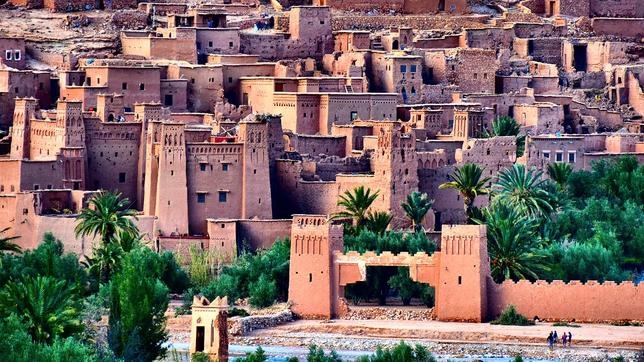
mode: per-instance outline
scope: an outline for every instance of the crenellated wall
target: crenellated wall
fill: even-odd
[[[500,314],[504,308],[511,304],[517,308],[518,312],[530,318],[535,317],[544,320],[574,320],[580,322],[593,322],[615,320],[644,320],[644,284],[635,285],[631,282],[616,283],[611,281],[607,281],[601,284],[596,281],[590,281],[583,283],[576,281],[565,283],[561,280],[549,282],[540,280],[533,283],[527,280],[522,280],[518,282],[507,280],[499,285],[489,278],[487,282],[488,294],[488,318],[494,318]]]

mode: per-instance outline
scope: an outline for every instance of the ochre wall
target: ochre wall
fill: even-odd
[[[488,317],[493,318],[499,315],[505,307],[511,304],[517,308],[518,312],[530,318],[537,316],[541,319],[552,320],[573,319],[580,322],[592,322],[614,320],[644,320],[644,283],[636,286],[631,282],[623,282],[619,284],[612,282],[605,282],[601,285],[595,281],[589,281],[584,284],[577,281],[566,283],[562,281],[554,281],[550,283],[543,281],[530,282],[524,279],[518,282],[506,281],[500,285],[488,278]]]

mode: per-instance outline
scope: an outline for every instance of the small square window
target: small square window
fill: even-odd
[[[209,47],[213,47],[213,42],[211,41],[209,41],[208,45]]]
[[[550,152],[548,151],[544,151],[543,154],[543,158],[547,160],[550,160]]]
[[[227,192],[223,191],[219,191],[218,194],[218,199],[220,203],[224,203],[227,202]]]
[[[53,189],[53,185],[52,184],[48,184],[47,187],[48,191],[49,190]]]
[[[125,82],[123,82],[122,85],[122,90],[127,90],[128,86],[129,85]]]
[[[228,77],[228,83],[232,83],[233,82],[233,78],[232,77]]]
[[[412,73],[416,73],[417,71],[417,65],[413,64],[410,67],[411,74]]]
[[[200,171],[206,171],[207,164],[203,163],[202,163],[198,166],[200,166]]]
[[[571,163],[575,163],[576,161],[576,152],[569,152],[568,155],[568,162]]]
[[[15,50],[14,53],[14,60],[18,61],[21,60],[21,51],[19,50]]]
[[[556,162],[562,162],[563,160],[563,152],[561,151],[557,151],[556,154]]]
[[[401,65],[400,66],[400,72],[402,73],[406,73],[407,71],[407,66],[403,64]]]
[[[34,184],[33,186],[33,190],[39,190],[40,188],[39,184]]]
[[[324,25],[325,23],[325,21],[324,20],[320,20],[320,25]]]
[[[229,48],[233,48],[234,47],[234,43],[233,42],[229,42]]]
[[[139,89],[142,91],[145,90],[145,85],[144,83],[140,83],[139,85]]]
[[[119,183],[125,183],[126,181],[126,173],[122,172],[120,173],[119,174]]]
[[[228,171],[228,169],[229,165],[225,163],[223,164],[222,165],[222,171]]]
[[[197,196],[197,202],[200,203],[205,203],[206,199],[206,194],[204,193],[198,193]]]
[[[13,52],[10,50],[6,50],[5,53],[5,59],[8,60],[12,60],[13,58]]]

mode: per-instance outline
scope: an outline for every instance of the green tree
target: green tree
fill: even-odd
[[[572,168],[569,163],[557,162],[548,164],[547,169],[547,173],[551,180],[558,186],[559,190],[565,190],[568,183],[569,178],[572,173]]]
[[[498,180],[493,187],[496,198],[501,198],[506,200],[520,211],[533,218],[549,217],[551,213],[554,209],[553,205],[554,199],[547,186],[547,181],[542,178],[542,173],[538,172],[533,169],[526,169],[525,165],[515,164],[510,167],[501,171],[498,176]]]
[[[407,196],[406,202],[402,203],[402,207],[405,213],[410,220],[412,224],[413,229],[417,232],[422,231],[422,223],[426,215],[431,208],[433,204],[433,200],[429,199],[427,193],[422,193],[418,191],[414,191]]]
[[[436,360],[428,350],[423,346],[418,344],[413,347],[407,344],[403,341],[402,341],[393,348],[388,348],[384,349],[380,346],[378,346],[374,355],[368,356],[363,356],[357,359],[357,362],[435,362]]]
[[[20,246],[12,242],[20,237],[16,236],[8,237],[3,235],[11,228],[8,227],[0,230],[0,252],[12,252],[19,253],[22,251]]]
[[[309,346],[309,352],[307,356],[307,362],[342,362],[342,360],[337,353],[333,350],[327,355],[322,348],[314,344]]]
[[[546,270],[546,258],[540,251],[540,247],[537,243],[537,233],[540,222],[520,212],[506,201],[498,200],[483,210],[487,226],[488,251],[490,259],[491,277],[497,282],[501,282],[506,279],[518,280],[523,279],[537,280],[540,274]]]
[[[483,170],[479,165],[471,163],[467,163],[459,167],[458,166],[450,176],[451,181],[444,183],[439,186],[439,189],[453,189],[458,191],[463,199],[465,213],[468,219],[471,219],[473,212],[473,204],[477,196],[489,194],[489,190],[486,186],[490,179],[489,177],[482,178]]]
[[[333,218],[350,218],[353,220],[355,227],[361,228],[365,225],[367,217],[367,211],[379,195],[379,191],[372,193],[370,188],[364,188],[364,186],[359,186],[354,189],[343,193],[339,198],[337,205],[342,207],[344,210],[333,215]]]
[[[255,352],[247,352],[245,356],[235,360],[242,362],[263,362],[267,360],[268,358],[263,350],[260,345],[256,350]]]
[[[6,316],[13,313],[21,319],[34,341],[41,343],[51,343],[58,337],[66,337],[71,336],[83,330],[80,317],[78,292],[64,280],[59,280],[49,276],[26,276],[20,280],[7,282],[0,292],[0,312]]]
[[[517,148],[516,152],[516,156],[520,157],[524,154],[525,150],[526,135],[520,134],[520,126],[514,118],[506,116],[501,116],[493,121],[491,133],[486,136],[516,136],[516,144]]]
[[[110,347],[116,356],[126,361],[152,361],[165,355],[165,349],[162,345],[168,338],[165,326],[165,312],[168,306],[168,289],[160,279],[163,268],[160,261],[146,254],[153,252],[146,248],[139,248],[126,255],[123,261],[122,269],[116,274],[111,282],[110,305],[108,340]]]
[[[378,211],[374,212],[369,212],[365,221],[365,225],[366,229],[370,230],[377,234],[381,235],[385,233],[392,219],[392,215],[385,211]]]
[[[136,211],[129,208],[131,202],[126,198],[122,198],[120,193],[105,191],[100,191],[90,199],[88,208],[84,208],[77,217],[78,222],[74,230],[76,237],[91,236],[95,238],[100,235],[101,243],[93,250],[94,257],[88,261],[92,268],[98,271],[99,281],[107,281],[120,262],[124,252],[119,241],[128,248],[133,247],[139,234],[138,229],[131,218],[136,219]]]
[[[83,209],[77,217],[78,222],[74,230],[77,237],[93,236],[94,238],[100,235],[102,244],[107,244],[116,240],[117,236],[122,233],[128,233],[132,235],[139,235],[138,229],[131,219],[136,217],[136,211],[130,208],[130,201],[126,198],[122,198],[120,193],[105,191],[100,191],[89,200],[89,207]]]
[[[262,274],[257,281],[250,284],[249,288],[250,292],[250,296],[249,301],[252,306],[258,308],[264,308],[272,305],[276,299],[277,293],[277,289],[275,281],[271,280],[266,275]]]

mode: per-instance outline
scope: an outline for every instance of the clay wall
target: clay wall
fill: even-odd
[[[301,212],[309,214],[322,214],[327,215],[336,211],[337,207],[336,203],[339,195],[338,188],[338,184],[335,182],[330,182],[300,181],[297,183],[296,196],[297,204],[295,208],[296,212]]]
[[[486,49],[510,48],[511,49],[514,36],[514,28],[482,28],[480,29],[465,29],[463,33],[460,35],[459,44],[460,47],[464,47]]]
[[[13,5],[20,7],[24,7],[28,9],[33,9],[42,8],[43,6],[43,0],[11,0],[7,2]]]
[[[558,38],[515,38],[514,41],[513,47],[519,56],[524,57],[530,56],[535,61],[558,65],[562,65],[562,47],[561,49],[562,39]]]
[[[187,185],[189,217],[189,231],[190,235],[207,234],[206,218],[229,218],[233,219],[240,218],[242,214],[242,189],[240,181],[243,175],[242,145],[237,143],[213,144],[204,144],[192,143],[187,145]]]
[[[221,66],[215,65],[188,66],[174,65],[169,65],[168,70],[168,79],[185,79],[187,82],[187,107],[190,112],[212,112],[215,103],[223,100],[223,71]]]
[[[334,16],[332,19],[332,30],[339,30],[351,29],[356,30],[366,30],[387,29],[403,27],[410,27],[416,30],[430,30],[434,29],[459,30],[462,28],[480,28],[484,27],[485,22],[489,19],[489,15],[453,16],[422,16],[418,15],[392,16],[381,15],[365,16],[352,14],[351,16]]]
[[[188,105],[188,81],[185,79],[161,79],[160,84],[160,95],[159,99],[162,101],[164,106],[169,108],[173,112],[186,112]]]
[[[43,0],[43,8],[58,12],[84,11],[93,10],[96,3],[94,0],[76,0],[72,1],[64,0]]]
[[[513,25],[515,36],[521,38],[536,38],[559,37],[567,37],[567,26],[556,26],[552,24],[544,23],[524,22],[520,22]]]
[[[376,54],[372,54],[372,71],[369,78],[373,80],[371,84],[372,91],[379,92],[398,93],[398,103],[418,103],[421,98],[422,77],[421,74],[422,69],[421,60],[422,58],[418,56],[394,56],[387,54]]]
[[[619,112],[602,109],[595,107],[590,107],[582,103],[575,101],[571,103],[571,109],[578,109],[581,114],[591,116],[597,119],[598,121],[596,126],[601,130],[616,130],[622,127],[624,122],[623,118]]]
[[[85,119],[86,135],[87,167],[87,188],[95,189],[117,190],[131,200],[137,200],[137,177],[138,171],[139,149],[142,127],[141,123],[104,123],[95,118]]]
[[[558,162],[564,162],[568,163],[576,170],[585,169],[584,154],[588,151],[583,136],[567,136],[562,138],[546,137],[529,137],[526,141],[526,165],[529,167],[535,167],[545,172],[549,163]]]
[[[502,93],[506,93],[517,92],[522,88],[526,88],[530,86],[532,81],[532,77],[528,76],[497,76],[497,79],[501,82],[502,86]]]
[[[467,101],[478,103],[483,107],[492,108],[494,111],[495,117],[504,116],[509,116],[514,117],[515,114],[514,109],[515,104],[532,104],[536,100],[532,94],[520,92],[516,94],[490,95],[483,95],[471,94],[467,96]]]
[[[558,86],[559,78],[556,76],[534,76],[532,79],[531,85],[534,90],[534,94],[541,94],[556,93],[559,89],[559,84]]]
[[[0,194],[5,194],[19,192],[21,191],[21,177],[22,163],[25,161],[19,160],[12,160],[5,158],[0,159],[0,169],[2,169],[2,172],[0,172]]]
[[[452,53],[448,55],[446,77],[449,82],[458,85],[461,92],[490,93],[494,93],[495,85],[495,74],[499,67],[496,58],[494,50],[472,49],[461,49],[456,53]]]
[[[334,33],[334,43],[335,45],[334,50],[344,52],[356,50],[361,49],[370,49],[371,44],[370,37],[370,33],[366,31],[342,31]]]
[[[450,103],[452,99],[453,92],[458,91],[458,86],[454,85],[436,84],[429,85],[423,84],[421,88],[421,103]]]
[[[547,282],[542,280],[532,283],[526,280],[522,280],[518,282],[506,281],[501,284],[496,284],[489,278],[487,283],[488,311],[488,317],[493,318],[499,315],[505,307],[511,304],[515,306],[518,312],[530,318],[537,317],[542,320],[574,320],[578,322],[594,322],[612,320],[644,320],[644,309],[640,307],[644,301],[643,284],[637,286],[630,282],[623,282],[619,284],[608,281],[600,284],[595,281],[589,281],[584,284],[577,281],[571,281],[567,283],[560,281]]]
[[[344,157],[346,148],[346,138],[343,136],[326,136],[316,135],[292,134],[288,138],[289,143],[285,145],[285,150],[292,151],[296,151],[302,155],[307,154],[314,156],[321,154],[332,156]]]
[[[198,28],[196,31],[196,48],[198,53],[239,54],[240,39],[239,32],[239,28]]]
[[[251,220],[239,220],[237,223],[237,241],[244,244],[244,240],[253,250],[262,249],[269,249],[277,239],[289,238],[291,229],[292,221],[291,219],[258,220],[253,219]]]
[[[597,35],[613,35],[623,37],[631,37],[640,38],[644,36],[644,19],[640,18],[636,19],[610,18],[592,18],[592,28]]]
[[[639,80],[641,78],[644,82],[644,73],[630,73],[627,75],[628,89],[628,103],[632,106],[634,110],[640,114],[644,114],[644,93],[642,85]]]
[[[132,109],[134,108],[134,103],[149,102],[159,102],[161,91],[160,72],[160,68],[156,67],[138,67],[116,66],[89,66],[85,68],[85,83],[89,90],[93,87],[104,87],[102,88],[97,88],[97,93],[119,94],[123,94],[123,106]],[[96,106],[96,99],[93,97],[89,98],[87,94],[83,100],[83,108],[87,109],[92,106]],[[74,99],[70,94],[66,94],[67,99]],[[61,96],[63,96],[63,91],[61,88]]]
[[[555,12],[556,15],[562,15],[578,17],[582,16],[586,16],[586,17],[590,15],[590,0],[557,0],[559,7],[558,12],[559,13]]]
[[[359,158],[349,157],[343,158],[327,157],[321,159],[315,163],[315,175],[319,177],[323,181],[336,181],[337,175],[340,174],[367,174],[371,172],[370,161],[366,158]]]
[[[56,159],[48,161],[28,161],[26,160],[21,162],[20,179],[20,191],[40,189],[59,189],[63,188],[64,170],[60,162]]]
[[[514,106],[515,118],[519,123],[524,131],[528,134],[532,135],[563,133],[563,119],[564,121],[563,107],[552,103],[537,103],[530,105],[518,104]]]
[[[268,76],[274,76],[275,70],[275,63],[258,63],[254,64],[226,64],[222,65],[222,70],[224,93],[229,102],[236,104],[243,104],[242,99],[240,99],[240,78],[245,77]]]
[[[320,97],[320,134],[328,134],[334,123],[339,125],[352,123],[352,112],[357,112],[357,118],[364,120],[375,119],[389,119],[393,120],[396,115],[396,103],[397,95],[388,93],[347,93],[343,94],[337,93],[333,94],[322,94]]]
[[[40,108],[49,108],[52,104],[50,84],[50,76],[49,72],[32,71],[18,71],[6,69],[0,69],[0,129],[8,130],[8,127],[12,124],[15,102],[15,98],[33,97],[37,99]]]
[[[4,65],[19,70],[25,69],[26,65],[26,55],[25,40],[21,38],[12,38],[0,37],[0,65]]]
[[[543,0],[525,0],[520,3],[520,4],[525,7],[529,9],[532,13],[537,14],[544,14],[545,12],[545,1]]]
[[[590,0],[590,16],[593,17],[639,18],[644,17],[644,8],[639,0]]]
[[[446,35],[439,38],[416,38],[413,42],[413,48],[426,49],[452,48],[459,48],[460,40],[460,35]]]
[[[377,9],[380,11],[402,11],[407,0],[370,0],[366,1],[354,0],[313,0],[313,5],[317,6],[322,5],[327,5],[335,9],[358,11],[368,11],[373,9]]]

